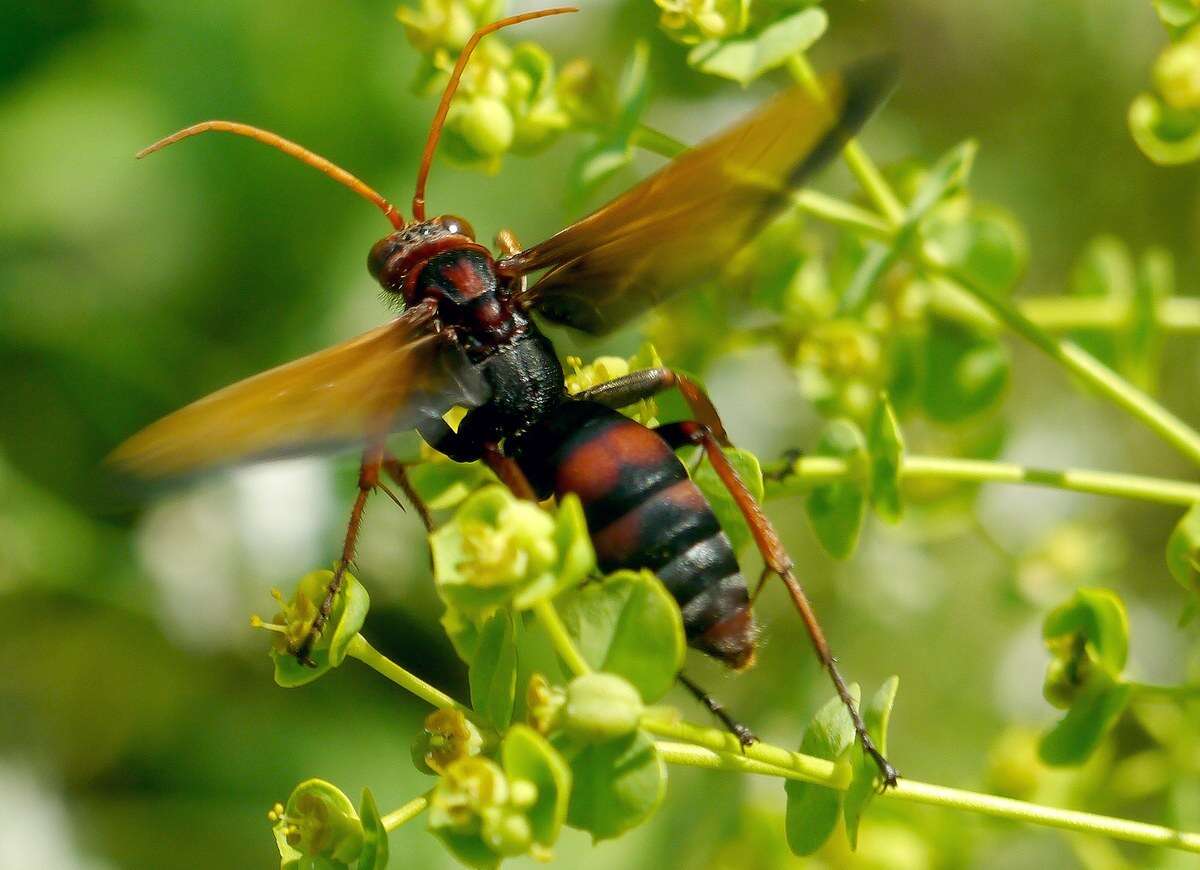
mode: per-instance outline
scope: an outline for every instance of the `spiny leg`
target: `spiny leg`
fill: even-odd
[[[838,696],[848,710],[857,736],[865,752],[873,759],[880,771],[884,787],[895,785],[899,775],[875,745],[867,730],[856,704],[850,694],[807,596],[792,572],[793,564],[776,532],[760,506],[725,456],[716,437],[704,424],[690,421],[661,426],[656,431],[672,446],[698,445],[703,448],[714,470],[734,500],[747,523],[768,569],[783,581],[809,635],[818,659],[831,678]]]
[[[708,428],[722,445],[730,447],[730,441],[718,414],[710,399],[701,387],[685,375],[671,369],[663,367],[637,371],[596,386],[577,394],[575,398],[596,402],[617,410],[672,388],[677,388],[696,418]]]
[[[742,747],[750,746],[759,740],[748,727],[736,721],[715,698],[681,672],[677,676],[677,680],[715,717],[723,724],[725,728],[737,738]]]
[[[353,559],[367,499],[373,489],[378,485],[380,468],[383,463],[383,446],[371,446],[365,451],[361,462],[358,483],[358,492],[352,508],[341,555],[312,625],[301,644],[293,652],[299,662],[314,668],[316,664],[311,657],[311,652],[331,614],[334,602],[344,583],[344,579],[348,566]]]
[[[431,514],[429,508],[413,487],[407,473],[407,464],[401,462],[395,457],[389,454],[384,457],[382,465],[383,469],[399,487],[416,511],[426,529],[427,533],[431,534],[434,530]]]

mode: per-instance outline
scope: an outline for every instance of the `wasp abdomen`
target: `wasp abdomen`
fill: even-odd
[[[680,606],[689,643],[736,668],[746,667],[753,659],[754,633],[747,589],[729,541],[708,504],[669,445],[654,432],[615,411],[591,402],[567,401],[518,443],[517,458],[539,495],[575,493],[581,500],[601,570],[649,569],[657,573]]]

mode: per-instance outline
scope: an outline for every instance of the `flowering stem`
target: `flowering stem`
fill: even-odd
[[[542,599],[535,604],[533,609],[537,617],[547,632],[556,651],[573,675],[578,676],[590,673],[591,668],[576,648],[552,601],[548,599]]]
[[[1169,847],[1191,852],[1200,852],[1200,834],[1089,813],[1046,807],[1026,802],[909,780],[901,779],[897,785],[883,792],[882,796],[893,799],[956,808],[991,816],[1087,833],[1099,834],[1128,842]],[[711,769],[763,774],[803,780],[843,790],[849,784],[831,775],[825,778],[762,762],[752,757],[749,750],[763,745],[748,746],[745,758],[736,752],[724,751],[683,743],[660,741],[655,744],[659,757],[668,762]],[[813,762],[820,762],[830,768],[836,767],[829,762],[796,753],[788,753]]]
[[[851,778],[849,766],[780,748],[760,741],[744,747],[733,734],[684,722],[664,720],[648,716],[640,724],[643,729],[654,735],[692,744],[693,749],[701,748],[719,755],[729,765],[748,763],[754,765],[766,765],[776,770],[785,770],[791,777],[840,788],[847,787]]]
[[[918,456],[904,456],[900,464],[899,475],[902,480],[919,479],[935,479],[968,482],[993,482],[1031,485],[1185,506],[1200,502],[1200,484],[1136,475],[1080,469],[1053,470],[1030,468],[1018,464],[992,461]],[[777,479],[770,489],[773,495],[800,494],[820,484],[852,478],[862,473],[858,466],[846,460],[828,457],[803,457],[792,462],[764,468],[764,475],[770,480]]]
[[[417,797],[381,818],[382,825],[386,831],[390,832],[416,817],[429,806],[433,789],[423,795]]]
[[[1181,701],[1192,700],[1200,697],[1200,685],[1189,684],[1177,685],[1160,685],[1135,682],[1130,681],[1128,684],[1138,698],[1160,698]]]
[[[409,672],[373,648],[361,634],[356,634],[348,646],[348,654],[366,664],[398,685],[435,707],[442,709],[457,709],[472,718],[473,712],[444,693]]]
[[[917,254],[917,260],[928,269],[949,279],[984,306],[1001,322],[1042,350],[1110,400],[1144,422],[1162,437],[1200,465],[1200,435],[1177,417],[1073,343],[1056,339],[1041,329],[1008,301],[989,292],[967,276],[949,266],[933,247],[927,244]],[[895,227],[899,228],[905,221],[905,210],[878,169],[855,140],[849,140],[843,151],[843,158],[865,192],[881,213]],[[821,83],[804,54],[799,53],[789,61],[789,69],[796,81],[818,100],[826,98]]]

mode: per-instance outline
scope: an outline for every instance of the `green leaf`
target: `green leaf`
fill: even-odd
[[[650,572],[619,571],[597,584],[586,585],[563,597],[559,608],[564,622],[580,653],[593,668],[622,676],[635,686],[644,701],[654,703],[670,689],[683,663],[686,645],[678,606],[659,580]]]
[[[1128,702],[1132,687],[1100,675],[1086,684],[1065,716],[1040,742],[1039,755],[1046,764],[1057,766],[1072,766],[1082,764],[1088,758],[1104,736],[1116,722]]]
[[[389,852],[388,833],[385,829],[374,798],[370,790],[365,787],[360,805],[359,814],[363,828],[363,848],[359,855],[356,870],[384,870],[388,864]]]
[[[900,491],[900,472],[904,451],[904,441],[896,416],[886,393],[881,393],[870,423],[867,438],[867,446],[871,461],[870,488],[871,501],[879,515],[890,522],[898,522],[904,514]]]
[[[369,609],[370,601],[367,591],[348,571],[344,576],[342,588],[337,595],[328,620],[310,655],[316,667],[310,667],[300,663],[286,648],[274,647],[271,652],[275,667],[274,681],[281,687],[296,687],[312,682],[329,670],[339,666],[344,660],[350,643],[361,628]],[[333,570],[310,572],[298,584],[297,594],[304,594],[316,607],[323,600],[329,582],[333,576]]]
[[[643,732],[639,731],[618,739],[598,744],[583,744],[565,747],[564,754],[569,761],[573,782],[567,820],[572,826],[590,832],[596,841],[612,838],[647,820],[664,798],[666,789],[666,767],[655,751],[653,740]]]
[[[1152,247],[1143,254],[1139,261],[1129,329],[1126,342],[1124,367],[1128,370],[1131,380],[1147,391],[1154,392],[1163,341],[1157,315],[1158,304],[1174,295],[1175,289],[1174,262],[1170,252],[1160,247]]]
[[[501,746],[502,765],[510,781],[519,779],[531,782],[537,787],[537,801],[527,812],[531,824],[534,841],[547,847],[554,844],[567,817],[572,782],[571,771],[567,762],[548,741],[530,727],[517,723],[507,733]]]
[[[946,152],[934,165],[924,179],[908,207],[907,220],[911,222],[918,222],[940,201],[965,187],[978,149],[978,143],[973,140],[966,140]]]
[[[433,461],[420,463],[407,468],[407,474],[414,489],[431,511],[455,507],[467,498],[471,493],[495,479],[491,472],[482,462],[460,463],[449,461]]]
[[[992,206],[972,205],[965,217],[949,207],[944,214],[936,210],[922,227],[925,236],[941,250],[944,260],[956,270],[965,274],[994,294],[1003,295],[1009,292],[1023,273],[1028,262],[1028,242],[1022,227],[1008,212]]]
[[[1072,269],[1069,288],[1072,295],[1108,299],[1124,305],[1128,304],[1133,300],[1136,284],[1134,263],[1127,244],[1122,240],[1110,235],[1101,235],[1091,240],[1078,257]],[[1094,356],[1114,366],[1121,362],[1120,351],[1121,340],[1118,334],[1110,330],[1075,330],[1071,336]]]
[[[843,796],[839,790],[801,781],[788,779],[784,781],[787,798],[785,830],[789,847],[794,855],[805,856],[813,854],[823,845],[835,829]],[[818,710],[806,730],[799,748],[801,753],[833,761],[838,760],[854,742],[855,733],[849,713],[839,697],[834,697]],[[856,683],[848,688],[855,703],[859,703],[860,691]]]
[[[649,96],[648,80],[649,48],[645,40],[639,40],[635,45],[628,64],[623,72],[617,96],[617,110],[612,129],[591,148],[582,153],[571,173],[571,198],[581,200],[632,162],[635,150],[633,140]]]
[[[1115,678],[1123,671],[1127,659],[1129,626],[1125,608],[1119,596],[1110,590],[1098,588],[1084,588],[1077,591],[1072,599],[1049,613],[1043,622],[1043,639],[1050,640],[1079,633],[1084,636],[1094,659],[1102,665],[1108,675]]]
[[[1192,506],[1175,527],[1168,541],[1166,553],[1167,565],[1174,579],[1185,589],[1193,593],[1200,593],[1200,503]]]
[[[1008,382],[1010,363],[1007,350],[998,339],[982,334],[955,319],[934,314],[929,317],[929,333],[925,343],[924,377],[922,385],[922,404],[927,415],[936,422],[955,423],[986,410],[999,400]]]
[[[501,607],[486,621],[481,629],[476,652],[469,671],[471,707],[482,715],[499,731],[503,731],[511,721],[515,700],[517,669],[517,649],[514,637],[514,620],[510,610]]]
[[[852,474],[849,479],[814,487],[806,503],[806,512],[819,541],[830,554],[839,559],[849,558],[855,548],[865,516],[866,496],[864,485],[857,474]],[[824,431],[814,455],[846,459],[853,468],[864,468],[869,459],[865,440],[860,430],[851,421],[840,419],[831,422]]]
[[[459,833],[443,828],[432,831],[456,858],[464,864],[476,870],[492,870],[500,865],[501,858],[491,850],[478,833]]]
[[[828,22],[827,14],[821,8],[811,7],[796,14],[777,21],[751,37],[740,37],[724,40],[709,40],[694,47],[688,54],[688,64],[698,70],[747,85],[768,71],[782,65],[791,57],[810,48],[825,32]]]
[[[696,470],[693,480],[703,493],[711,506],[722,528],[730,540],[735,552],[739,552],[752,538],[751,532],[738,506],[707,458]],[[723,453],[757,502],[763,502],[764,484],[760,462],[752,452],[738,448],[723,449]]]
[[[863,813],[870,802],[875,796],[879,770],[874,760],[864,752],[860,752],[854,770],[854,776],[844,796],[843,812],[847,835],[852,849],[856,848],[859,825]],[[879,751],[886,756],[888,743],[888,729],[892,709],[898,688],[899,676],[893,676],[884,682],[863,712],[864,722]]]

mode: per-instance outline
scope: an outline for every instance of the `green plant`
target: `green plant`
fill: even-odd
[[[1027,341],[1065,371],[1200,465],[1200,434],[1153,399],[1162,333],[1200,327],[1200,307],[1175,295],[1170,255],[1153,248],[1136,261],[1121,241],[1101,236],[1082,253],[1067,294],[1022,303],[1011,297],[1029,256],[1022,228],[1002,207],[976,201],[968,187],[977,147],[967,140],[927,167],[914,161],[881,170],[856,141],[843,154],[865,198],[854,202],[804,190],[719,281],[742,292],[735,304],[761,312],[767,325],[727,330],[729,292],[693,305],[695,322],[652,318],[647,330],[655,345],[628,361],[612,358],[572,365],[572,389],[667,358],[698,371],[749,335],[778,349],[807,399],[828,420],[811,453],[764,465],[749,451],[730,452],[740,474],[770,499],[802,495],[815,538],[835,559],[851,557],[870,509],[888,523],[911,522],[930,510],[961,508],[985,482],[1030,485],[1156,502],[1187,510],[1167,544],[1167,571],[1191,594],[1200,589],[1200,483],[1085,469],[1039,469],[995,460],[1005,434],[998,412],[1011,379],[1006,331]],[[660,703],[682,665],[685,646],[678,609],[653,574],[625,572],[599,578],[579,503],[568,497],[552,511],[517,500],[478,467],[448,464],[428,455],[413,483],[434,508],[455,512],[431,537],[435,583],[446,608],[443,624],[470,673],[470,704],[460,703],[381,655],[359,633],[368,610],[366,591],[352,580],[340,595],[312,671],[297,668],[282,642],[273,649],[278,684],[292,687],[356,658],[435,708],[412,747],[416,767],[438,779],[428,793],[381,817],[368,791],[358,809],[330,783],[308,780],[270,814],[285,867],[385,866],[388,832],[428,809],[430,828],[456,857],[473,867],[491,867],[516,854],[548,857],[564,824],[609,839],[647,821],[667,794],[667,764],[779,777],[786,783],[788,845],[802,856],[826,847],[841,817],[851,846],[872,800],[924,803],[1198,853],[1200,834],[902,779],[897,787],[877,793],[876,770],[854,745],[850,719],[835,699],[815,713],[795,751],[763,742],[742,748],[731,734],[687,722]],[[638,147],[670,156],[683,146],[640,121],[647,96],[645,49],[637,49],[619,86],[588,72],[586,88],[558,88],[549,54],[528,42],[509,50],[497,43],[476,60],[448,129],[448,156],[472,166],[494,169],[505,153],[545,149],[560,132],[585,132],[591,139],[576,168],[576,190],[589,190],[625,167]],[[1143,685],[1126,675],[1129,623],[1120,597],[1087,581],[1044,618],[1046,700],[1066,714],[1037,744],[1042,762],[1076,766],[1101,752],[1122,719],[1139,717],[1146,699],[1184,704],[1197,687]],[[804,53],[827,29],[827,15],[818,5],[784,2],[658,2],[663,28],[687,50],[692,69],[745,84],[779,67],[818,99],[823,87]],[[430,88],[474,25],[497,14],[496,4],[425,0],[419,14],[402,10],[401,19],[426,60],[417,86]],[[285,639],[302,636],[311,621],[320,572],[307,577],[268,627]],[[1038,776],[1012,737],[995,772],[1001,791],[1034,794]],[[899,681],[895,676],[865,697],[868,727],[884,746]],[[735,544],[749,539],[706,464],[694,472]],[[941,448],[938,455],[909,454],[906,428]],[[1156,752],[1171,753],[1175,733],[1148,726]],[[646,422],[660,411],[644,403],[626,411]],[[1184,15],[1186,4],[1159,4],[1161,14]],[[1187,85],[1163,72],[1170,89]]]

